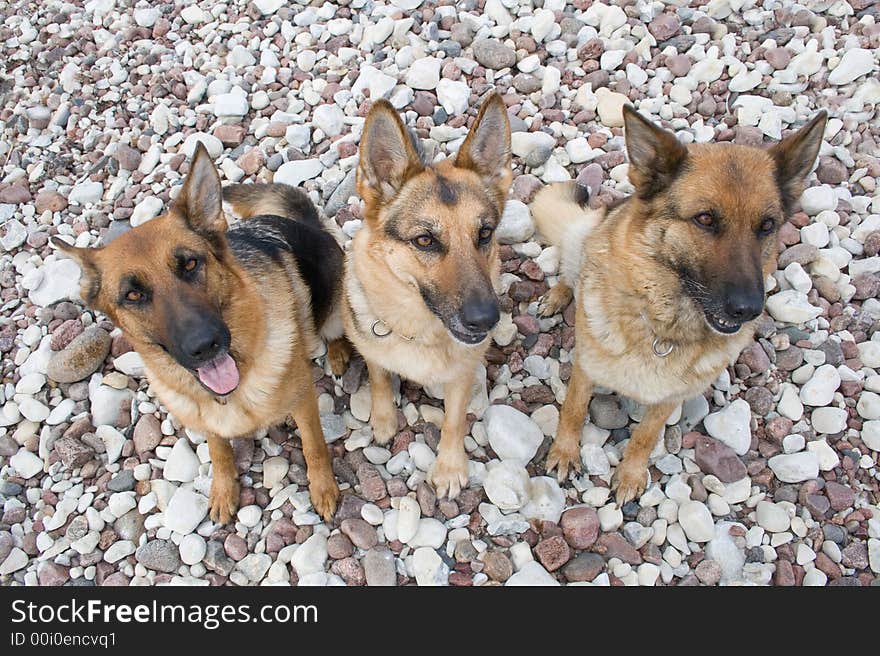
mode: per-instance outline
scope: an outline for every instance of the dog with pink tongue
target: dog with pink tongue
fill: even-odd
[[[351,350],[344,338],[340,307],[343,252],[322,223],[314,206],[301,190],[282,184],[233,185],[222,189],[219,176],[204,146],[198,144],[187,176],[168,212],[135,228],[98,248],[77,248],[56,237],[52,244],[79,263],[82,270],[81,294],[87,305],[108,316],[142,357],[152,391],[182,425],[206,436],[213,468],[210,496],[210,516],[223,524],[232,519],[239,505],[239,483],[230,439],[261,436],[267,429],[291,419],[296,423],[308,471],[309,491],[314,508],[327,520],[335,513],[339,495],[321,425],[313,376],[312,354],[320,350],[322,337],[327,341],[327,359],[332,372],[341,375]],[[245,221],[229,230],[222,205],[224,198]]]

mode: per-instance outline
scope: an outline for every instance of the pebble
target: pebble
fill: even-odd
[[[750,423],[751,419],[751,410],[748,403],[742,399],[737,399],[723,410],[709,415],[704,419],[704,424],[709,435],[731,448],[738,455],[743,455],[748,451],[751,439]]]
[[[528,416],[512,407],[504,405],[492,405],[485,413],[484,418],[489,444],[501,460],[512,460],[524,465],[533,458],[544,438],[543,433],[536,423]]]

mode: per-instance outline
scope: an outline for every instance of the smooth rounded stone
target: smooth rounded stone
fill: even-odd
[[[441,558],[434,548],[427,547],[419,547],[414,552],[412,558],[412,568],[418,586],[444,586],[448,585],[449,573],[449,568]]]
[[[436,519],[423,517],[419,520],[418,529],[415,535],[410,539],[408,545],[414,548],[421,547],[430,547],[434,549],[439,549],[445,544],[447,535],[447,530],[443,523]]]
[[[377,526],[383,523],[384,519],[384,515],[381,509],[377,505],[370,503],[362,505],[360,512],[362,518],[373,526]]]
[[[238,118],[245,116],[249,110],[249,104],[247,98],[243,95],[239,93],[225,93],[216,96],[213,103],[213,113],[219,118],[229,117]]]
[[[517,460],[506,460],[489,464],[487,474],[483,484],[484,490],[490,501],[501,510],[505,512],[511,512],[521,509],[529,500],[529,490],[530,482],[528,474],[521,462]]]
[[[514,244],[526,242],[531,238],[535,231],[535,227],[528,207],[523,203],[514,199],[510,199],[506,203],[501,220],[496,230],[496,238],[499,244]]]
[[[350,518],[342,521],[340,528],[343,534],[347,536],[356,547],[363,549],[370,549],[376,545],[378,541],[376,529],[363,519],[357,518]]]
[[[340,106],[333,104],[319,106],[315,108],[312,117],[313,124],[320,129],[329,137],[337,136],[343,131],[345,116]]]
[[[46,382],[46,378],[43,374],[35,372],[22,376],[15,386],[15,393],[18,394],[33,395],[40,391]]]
[[[796,483],[814,479],[819,476],[819,461],[817,455],[809,451],[796,453],[776,455],[768,460],[768,465],[778,479],[785,483]]]
[[[822,309],[809,303],[805,293],[792,289],[773,294],[767,298],[766,307],[771,316],[778,321],[795,324],[802,324],[821,315]]]
[[[323,171],[324,167],[320,160],[316,159],[305,159],[292,161],[282,164],[274,174],[273,182],[283,184],[287,184],[295,187],[301,185],[304,181],[312,179],[319,175]]]
[[[597,514],[601,530],[605,533],[611,532],[617,530],[623,523],[623,511],[614,504],[608,504],[598,509]]]
[[[169,481],[188,483],[194,481],[198,475],[200,463],[199,459],[190,446],[188,439],[183,438],[179,438],[172,448],[164,467],[163,472],[163,477]]]
[[[576,549],[587,549],[597,540],[599,529],[599,517],[595,510],[589,507],[575,507],[567,510],[562,514],[560,524],[565,538],[569,545]]]
[[[257,583],[263,580],[272,564],[272,559],[269,555],[265,554],[250,553],[235,565],[234,572],[240,572],[246,579],[252,583]]]
[[[68,195],[68,202],[74,204],[85,205],[90,204],[94,204],[101,200],[103,193],[103,183],[94,181],[88,181],[77,184],[73,187]]]
[[[580,456],[584,471],[589,475],[603,476],[611,473],[611,466],[607,455],[601,446],[591,443],[585,443],[581,448]]]
[[[44,465],[42,460],[35,454],[22,447],[18,452],[9,459],[9,463],[16,472],[24,479],[30,479],[42,473]]]
[[[327,546],[327,538],[323,535],[319,533],[315,533],[299,546],[294,552],[291,558],[291,565],[297,573],[300,578],[312,574],[324,571],[324,567],[328,557]]]
[[[803,450],[806,444],[806,440],[802,435],[796,434],[786,436],[783,440],[783,451],[786,453],[794,453]]]
[[[824,434],[836,434],[846,430],[848,415],[845,409],[830,407],[821,407],[815,409],[811,415],[811,422],[814,429],[817,433]]]
[[[50,413],[50,409],[48,407],[36,400],[28,397],[22,399],[19,403],[19,411],[24,418],[35,423],[40,423],[47,419]]]
[[[711,474],[715,476],[724,483],[731,483],[743,479],[747,474],[747,470],[744,464],[733,450],[725,444],[717,440],[703,436],[699,436],[696,442],[694,459],[696,463],[704,473]]]
[[[875,420],[880,419],[880,395],[870,391],[863,391],[860,396],[856,406],[857,411],[862,418],[869,420]]]
[[[678,522],[689,540],[696,542],[707,542],[713,538],[715,532],[714,525],[711,513],[708,508],[704,504],[697,501],[688,500],[680,505],[678,511]]]
[[[106,549],[104,553],[104,560],[110,564],[118,562],[136,552],[136,547],[133,542],[125,540],[119,540]]]
[[[119,372],[132,377],[140,378],[145,376],[145,370],[143,361],[140,355],[134,351],[130,351],[113,359],[113,367]]]
[[[541,152],[542,161],[535,160],[534,166],[539,166],[545,162],[549,157],[556,143],[555,138],[551,135],[544,132],[536,131],[538,132],[514,132],[511,136],[511,147],[514,155],[527,159],[533,156],[537,150]]]
[[[620,398],[614,395],[595,395],[591,401],[589,409],[590,417],[594,425],[602,429],[612,430],[616,429],[623,428],[629,423],[627,412]]]
[[[806,447],[808,452],[814,454],[817,458],[820,471],[831,471],[840,464],[840,459],[836,451],[829,445],[825,438],[809,442]]]
[[[751,409],[748,403],[742,399],[737,399],[721,411],[708,415],[704,420],[704,425],[709,435],[729,447],[738,455],[743,455],[748,451],[751,440]]]
[[[778,504],[766,501],[760,501],[756,508],[756,517],[758,525],[769,532],[776,533],[780,533],[789,530],[791,521],[788,512]]]
[[[206,133],[197,132],[189,135],[184,141],[180,150],[185,156],[187,160],[191,160],[194,154],[197,143],[202,143],[212,160],[217,158],[223,153],[223,144],[218,138]]]
[[[800,393],[800,399],[805,405],[814,406],[827,406],[833,399],[835,391],[840,387],[841,378],[835,366],[829,364],[825,364],[816,368],[812,376],[802,387]]]
[[[469,105],[470,95],[470,90],[466,82],[453,81],[447,78],[443,78],[438,83],[436,89],[436,93],[438,100],[446,112],[451,116],[459,115],[465,113]]]
[[[139,455],[153,450],[161,443],[162,435],[159,421],[154,415],[143,415],[136,424],[133,433],[133,441],[135,450]]]
[[[147,196],[135,206],[129,219],[131,227],[137,227],[158,216],[161,212],[164,205],[160,198],[153,196]]]
[[[535,561],[531,561],[526,563],[506,581],[505,586],[559,586],[560,584],[541,564]]]
[[[108,508],[113,515],[118,518],[121,517],[136,507],[137,503],[133,492],[118,492],[111,495],[108,500]]]
[[[388,587],[397,585],[397,578],[394,554],[386,547],[376,547],[369,550],[365,555],[361,562],[363,567],[366,580],[368,586]]]
[[[524,466],[533,458],[544,438],[543,433],[538,425],[528,416],[512,407],[504,405],[492,405],[486,411],[483,418],[490,445],[501,460],[513,460]]]
[[[827,210],[835,210],[837,206],[837,199],[832,187],[825,184],[806,188],[803,192],[799,200],[802,211],[811,216],[816,216],[821,212]]]
[[[203,495],[188,489],[181,487],[174,492],[163,514],[163,518],[165,527],[175,532],[185,535],[193,532],[207,515],[209,506],[208,498]]]
[[[249,528],[257,526],[260,522],[262,518],[262,509],[256,505],[250,505],[238,509],[237,518],[240,523]]]
[[[439,82],[442,60],[435,57],[428,56],[415,60],[410,66],[405,78],[405,82],[407,86],[413,89],[429,90],[435,88]]]
[[[149,569],[161,572],[172,573],[176,573],[181,566],[181,562],[179,550],[177,546],[169,540],[164,540],[156,539],[147,542],[139,547],[135,552],[135,558],[138,563]]]
[[[13,547],[10,552],[0,564],[0,575],[8,575],[25,568],[29,562],[29,558],[27,553],[18,547]]]
[[[516,63],[516,55],[515,51],[496,39],[477,39],[471,45],[474,58],[479,64],[487,68],[497,70],[513,67]]]
[[[611,91],[605,87],[600,87],[595,91],[595,95],[598,102],[596,110],[600,121],[607,127],[623,127],[623,106],[629,103],[629,98],[622,94]]]
[[[52,355],[47,364],[46,371],[47,377],[59,383],[73,383],[84,379],[96,371],[101,365],[109,353],[112,341],[108,333],[100,327],[92,326],[83,331],[66,347]]]
[[[410,542],[415,536],[419,528],[419,520],[421,516],[421,509],[417,500],[410,496],[400,497],[398,508],[397,528],[399,541],[405,544]]]
[[[831,72],[828,77],[828,83],[835,85],[843,85],[851,82],[864,75],[870,74],[876,64],[876,53],[863,48],[852,48],[844,53],[836,67]]]
[[[880,452],[880,421],[867,421],[862,425],[861,438],[862,440],[867,447],[873,451]]]
[[[555,477],[531,477],[528,488],[528,501],[520,510],[521,514],[528,520],[538,520],[557,523],[565,506],[565,494],[559,485]]]
[[[276,456],[265,459],[263,463],[263,486],[268,489],[272,489],[280,484],[289,471],[290,463],[286,457],[280,456]]]

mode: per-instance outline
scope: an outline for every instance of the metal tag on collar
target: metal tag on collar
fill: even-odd
[[[668,356],[674,349],[674,344],[670,342],[664,342],[659,339],[661,338],[655,338],[652,345],[652,348],[655,355],[662,358]]]

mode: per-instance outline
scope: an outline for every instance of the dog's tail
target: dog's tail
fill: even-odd
[[[573,181],[548,185],[536,195],[530,206],[531,213],[540,234],[546,242],[559,248],[561,252],[560,273],[563,282],[573,287],[576,285],[582,262],[584,244],[588,236],[603,216],[603,211],[590,209],[587,204],[589,196],[587,189]]]
[[[318,227],[322,226],[317,210],[305,192],[298,188],[285,184],[272,184],[256,183],[254,184],[235,184],[224,187],[223,198],[232,205],[233,211],[244,219],[265,215],[273,215],[292,219]]]

